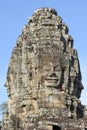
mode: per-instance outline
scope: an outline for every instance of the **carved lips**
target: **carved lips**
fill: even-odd
[[[57,78],[56,74],[51,74],[53,75],[48,75],[45,80],[45,85],[48,87],[56,87],[58,82],[58,76]]]

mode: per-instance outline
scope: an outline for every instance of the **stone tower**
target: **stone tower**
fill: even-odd
[[[86,113],[85,106],[81,105],[80,97],[83,86],[81,82],[82,77],[81,76],[80,68],[77,51],[73,47],[73,39],[68,33],[69,29],[62,21],[61,17],[57,15],[56,9],[47,8],[43,8],[35,11],[32,17],[29,19],[28,24],[23,27],[22,34],[17,38],[16,46],[13,50],[7,74],[7,79],[5,85],[7,89],[8,95],[8,112],[3,116],[2,130],[59,130],[63,129],[63,130],[71,128],[75,129],[79,129],[83,127],[87,128],[86,127],[86,123],[82,120],[86,117]],[[84,125],[81,124],[83,121]]]

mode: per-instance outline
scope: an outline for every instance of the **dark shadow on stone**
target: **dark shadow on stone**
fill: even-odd
[[[56,125],[53,125],[53,130],[61,130],[61,127]]]

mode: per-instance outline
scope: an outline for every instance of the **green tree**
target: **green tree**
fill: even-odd
[[[8,107],[7,102],[3,102],[0,106],[1,115],[2,114],[9,112],[8,111]]]
[[[0,104],[0,114],[3,115],[3,114],[8,112],[8,107],[7,102],[2,102],[4,103]],[[0,120],[0,130],[1,130],[2,122],[2,120]]]
[[[1,120],[0,123],[0,130],[1,130],[2,122]]]

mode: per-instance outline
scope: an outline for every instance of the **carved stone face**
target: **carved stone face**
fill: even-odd
[[[52,87],[61,88],[61,84],[62,74],[62,70],[61,65],[58,59],[53,59],[53,60],[49,57],[43,57],[40,62],[42,64],[40,64],[38,73],[40,77],[39,78],[40,83],[45,86],[48,87]],[[56,58],[55,56],[54,58]]]
[[[54,65],[51,63],[48,64],[50,65],[46,65],[44,66],[45,76],[45,86],[52,87],[59,87],[61,80],[62,72],[60,66],[61,65]],[[47,70],[47,68],[48,68],[48,69]]]

